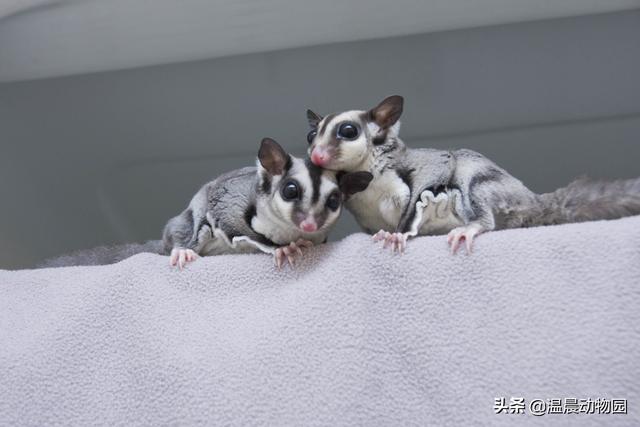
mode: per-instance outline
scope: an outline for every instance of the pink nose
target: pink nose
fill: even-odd
[[[305,232],[313,232],[317,230],[317,226],[314,220],[312,219],[305,219],[304,221],[300,223],[300,225],[301,229]]]
[[[325,151],[315,147],[311,154],[311,161],[316,165],[322,167],[328,164],[330,158],[329,154]]]

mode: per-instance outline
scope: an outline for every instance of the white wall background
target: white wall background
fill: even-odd
[[[406,102],[402,136],[412,146],[468,147],[485,153],[537,191],[548,191],[581,174],[607,178],[640,176],[640,10],[615,13],[312,47],[186,63],[0,85],[0,268],[27,267],[48,256],[101,244],[157,238],[165,221],[182,209],[200,185],[224,170],[251,163],[261,137],[272,136],[297,155],[305,153],[306,107],[324,113],[347,108],[371,106],[387,94],[404,94]],[[355,231],[353,220],[345,216],[335,237]]]

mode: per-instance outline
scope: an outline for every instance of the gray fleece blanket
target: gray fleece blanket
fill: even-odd
[[[169,268],[166,256],[139,254],[114,265],[0,272],[0,425],[387,425],[640,425],[640,216],[619,220],[489,233],[478,238],[474,254],[449,256],[444,236],[413,239],[404,256],[388,254],[362,233],[312,250],[296,269],[275,270],[271,257],[259,254],[202,258],[182,272]],[[599,399],[627,399],[627,414],[548,414],[538,417],[530,414],[529,401],[557,399]],[[499,412],[502,398],[515,413],[524,398],[525,414]]]

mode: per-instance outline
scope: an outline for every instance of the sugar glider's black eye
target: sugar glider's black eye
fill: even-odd
[[[335,211],[340,207],[341,201],[340,195],[338,193],[334,192],[327,198],[326,205],[330,210]]]
[[[312,143],[314,139],[317,134],[317,130],[316,129],[312,129],[307,135],[307,140],[310,145]]]
[[[298,198],[300,193],[298,186],[295,182],[289,181],[291,182],[286,183],[282,188],[281,193],[284,200],[289,201],[294,200]]]
[[[340,125],[338,129],[337,136],[343,139],[352,140],[358,137],[359,133],[359,130],[356,124],[351,122],[345,122]]]

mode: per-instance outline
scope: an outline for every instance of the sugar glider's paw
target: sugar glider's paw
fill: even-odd
[[[313,246],[313,242],[303,239],[299,239],[295,242],[292,242],[288,245],[283,246],[276,249],[274,253],[274,260],[276,265],[279,269],[288,261],[293,268],[298,257],[302,257],[304,254],[302,250]]]
[[[173,248],[170,255],[169,260],[171,266],[176,266],[176,264],[181,271],[187,263],[192,262],[199,258],[198,254],[194,251],[190,249],[178,248]]]
[[[375,242],[383,241],[383,248],[390,246],[392,252],[397,252],[402,254],[406,248],[407,241],[408,237],[408,233],[391,233],[384,230],[380,230],[380,231],[373,235],[372,238]]]
[[[457,250],[460,245],[462,240],[464,240],[467,252],[469,255],[472,251],[473,241],[478,234],[482,233],[482,227],[477,224],[468,224],[468,225],[455,228],[449,232],[447,237],[447,241],[450,246],[452,254],[455,254]]]

